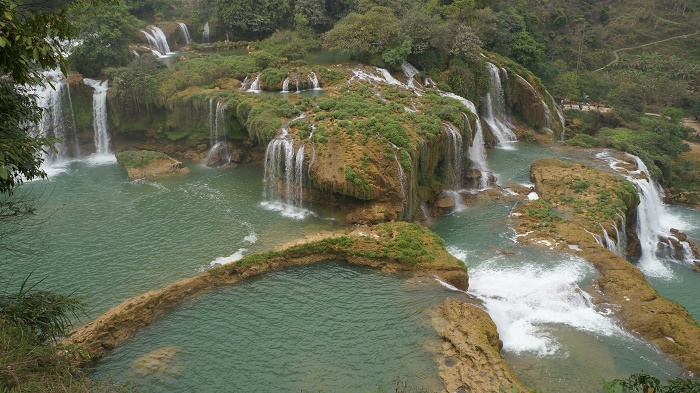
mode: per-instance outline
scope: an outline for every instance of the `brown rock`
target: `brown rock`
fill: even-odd
[[[440,376],[448,392],[465,391],[472,393],[506,391],[510,393],[515,386],[519,392],[527,392],[531,391],[520,382],[501,356],[500,351],[503,345],[500,339],[495,325],[487,313],[474,305],[466,304],[453,299],[447,299],[437,309],[437,315],[433,319],[433,325],[444,340],[442,350],[445,358],[439,365]]]
[[[138,168],[126,168],[129,179],[133,180],[146,178],[147,179],[177,175],[183,175],[189,173],[189,168],[184,167],[181,162],[169,157],[167,158],[161,158],[155,159],[148,163]]]

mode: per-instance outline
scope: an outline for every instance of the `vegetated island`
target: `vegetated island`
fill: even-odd
[[[688,370],[696,374],[700,373],[700,326],[682,306],[659,295],[649,284],[640,270],[627,260],[599,244],[593,235],[601,232],[601,225],[611,225],[615,222],[634,223],[639,197],[633,185],[621,177],[586,166],[557,159],[540,159],[531,166],[531,176],[540,199],[526,202],[513,212],[519,242],[538,245],[579,256],[590,262],[597,270],[598,276],[594,281],[590,291],[596,304],[610,304],[626,330],[638,334],[655,345],[663,352],[679,362]],[[612,227],[607,232],[613,236],[617,233]],[[633,249],[637,246],[631,241],[627,249]]]

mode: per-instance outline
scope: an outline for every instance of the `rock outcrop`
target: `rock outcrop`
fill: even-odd
[[[151,151],[125,151],[117,154],[117,161],[127,172],[128,177],[132,180],[141,179],[150,179],[178,175],[183,175],[189,173],[189,169],[183,166],[182,162],[176,160],[170,157],[165,154]]]
[[[696,374],[700,372],[700,326],[682,306],[659,295],[649,284],[642,273],[628,261],[598,244],[591,234],[600,231],[600,223],[618,216],[633,216],[638,200],[634,187],[623,178],[588,167],[555,159],[537,160],[531,169],[531,176],[539,196],[538,200],[526,202],[514,212],[519,242],[543,245],[561,252],[572,253],[588,261],[597,269],[599,276],[594,280],[592,293],[595,303],[610,304],[626,329],[641,336],[658,347],[663,352],[680,363],[688,370]]]
[[[488,393],[493,392],[512,392],[514,387],[519,392],[527,392],[531,391],[520,382],[500,354],[503,344],[499,337],[496,326],[487,313],[476,306],[464,303],[454,299],[447,299],[438,307],[437,314],[433,319],[433,325],[444,340],[442,351],[445,357],[439,366],[440,376],[448,392]]]

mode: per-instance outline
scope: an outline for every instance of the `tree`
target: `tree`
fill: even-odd
[[[401,33],[401,27],[400,22],[391,9],[386,7],[374,7],[365,14],[352,13],[337,23],[334,28],[324,34],[324,45],[331,49],[347,52],[358,51],[373,54],[382,53],[387,49],[398,44]]]
[[[40,110],[26,85],[42,85],[41,68],[57,68],[65,71],[65,60],[62,54],[65,50],[65,43],[74,31],[68,17],[70,8],[81,5],[77,2],[66,5],[59,1],[48,2],[40,6],[22,3],[15,0],[0,0],[0,72],[0,151],[0,194],[10,195],[15,187],[27,180],[46,177],[46,173],[41,169],[42,152],[51,148],[51,141],[44,137],[32,134],[33,126],[40,118]],[[11,214],[20,214],[16,210]]]
[[[133,57],[129,49],[129,44],[136,33],[136,27],[139,23],[137,19],[128,13],[124,6],[106,4],[98,7],[91,7],[87,12],[81,13],[82,16],[78,22],[81,33],[82,43],[75,48],[70,58],[71,65],[84,76],[93,77],[99,76],[106,67],[119,67],[128,64]]]
[[[543,52],[540,46],[527,31],[520,32],[516,41],[511,51],[511,57],[521,64],[531,69],[536,69],[537,65],[540,63]]]

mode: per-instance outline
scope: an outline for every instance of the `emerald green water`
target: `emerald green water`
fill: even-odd
[[[150,392],[196,391],[201,392],[237,391],[256,392],[288,391],[361,392],[393,389],[393,381],[397,378],[411,386],[437,391],[442,387],[437,372],[437,351],[441,340],[430,325],[427,311],[451,294],[432,280],[421,281],[404,276],[388,274],[335,262],[327,262],[316,265],[291,268],[249,280],[241,284],[208,293],[184,305],[139,333],[96,367],[96,377],[112,375],[118,381],[132,381]],[[158,348],[174,348],[175,356],[155,372],[147,372],[135,360]]]
[[[477,202],[464,210],[431,220],[431,229],[444,238],[450,251],[470,266],[470,291],[466,294],[450,291],[428,280],[385,274],[334,262],[271,273],[229,288],[223,288],[194,299],[136,335],[97,365],[96,378],[112,375],[117,382],[131,381],[146,391],[290,391],[360,391],[391,390],[394,377],[431,391],[440,389],[437,371],[439,340],[429,324],[427,309],[451,295],[483,304],[497,324],[505,345],[504,356],[524,382],[544,392],[599,391],[601,378],[620,377],[643,370],[664,378],[676,376],[682,370],[644,342],[621,330],[607,309],[593,307],[583,291],[596,274],[586,261],[517,245],[508,223],[512,202]],[[342,224],[333,211],[319,211],[299,221],[262,208],[262,166],[210,169],[190,162],[190,175],[151,182],[129,180],[117,164],[97,165],[77,161],[49,180],[29,185],[43,202],[36,215],[43,225],[15,234],[17,240],[30,237],[31,252],[20,254],[0,250],[0,277],[6,290],[15,290],[29,273],[42,289],[72,293],[87,302],[87,321],[127,298],[203,271],[215,260],[225,262],[233,257],[269,249],[302,236],[339,228]],[[499,184],[529,182],[529,164],[537,158],[577,156],[576,160],[591,161],[588,154],[534,144],[519,144],[517,150],[489,150],[489,166],[499,178]],[[661,294],[679,302],[698,318],[700,303],[695,290],[700,276],[676,262],[672,279],[650,281]],[[159,370],[145,373],[136,365],[146,353],[165,348],[170,357]],[[674,207],[689,225],[687,232],[691,240],[700,240],[700,212]]]

